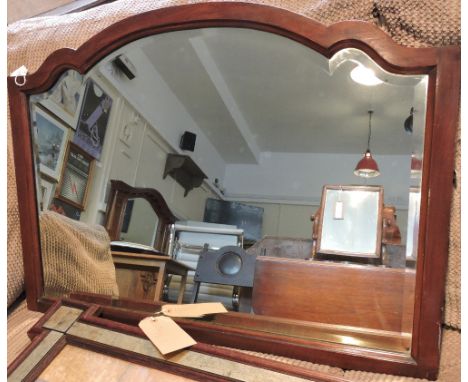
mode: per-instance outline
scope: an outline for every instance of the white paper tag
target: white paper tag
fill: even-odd
[[[163,305],[161,309],[161,313],[169,317],[173,317],[198,318],[209,314],[226,313],[227,311],[223,304],[219,303],[199,303],[197,304],[169,304]]]
[[[18,68],[9,75],[12,77],[14,77],[14,81],[17,86],[24,86],[26,83],[26,76],[28,72],[28,69],[24,65]]]
[[[26,66],[22,65],[22,66],[13,71],[13,72],[9,75],[13,77],[20,76],[26,76],[28,72],[28,68],[27,70]]]
[[[178,325],[169,317],[160,316],[156,317],[148,317],[139,322],[139,326],[151,342],[154,344],[161,354],[165,355],[191,346],[196,344],[196,341],[190,336]]]
[[[334,210],[333,219],[338,220],[342,220],[344,219],[343,212],[343,203],[342,201],[339,201],[335,202]]]

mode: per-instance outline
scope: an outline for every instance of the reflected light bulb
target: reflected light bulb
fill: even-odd
[[[350,73],[350,77],[351,77],[353,81],[362,85],[369,86],[374,86],[383,83],[379,78],[377,78],[373,70],[365,67],[361,65],[357,65]]]

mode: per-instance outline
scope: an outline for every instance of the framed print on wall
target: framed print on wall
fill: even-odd
[[[32,117],[33,123],[37,137],[37,148],[40,165],[39,164],[40,172],[57,181],[60,175],[66,146],[68,139],[69,129],[59,120],[36,105],[32,106]]]
[[[52,113],[69,125],[71,128],[76,129],[78,120],[78,109],[84,88],[83,85],[83,75],[73,70],[67,70],[62,76],[55,86],[47,92],[47,96],[42,100],[38,102]]]
[[[73,141],[76,144],[93,157],[99,161],[101,154],[106,131],[112,104],[112,100],[93,80],[89,79],[86,83],[78,121],[78,126]]]
[[[46,179],[42,178],[40,180],[40,189],[41,193],[40,206],[41,211],[48,210],[51,201],[54,195],[56,184]]]
[[[68,217],[75,220],[80,220],[81,214],[81,210],[72,205],[65,202],[57,198],[54,198],[50,204],[49,209],[50,210],[58,213]]]
[[[92,175],[94,164],[94,159],[87,153],[79,147],[71,142],[70,141],[67,150],[65,163],[63,167],[61,179],[57,191],[57,198],[77,208],[81,211],[85,209],[87,193]]]

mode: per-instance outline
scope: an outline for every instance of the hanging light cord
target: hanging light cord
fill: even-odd
[[[370,110],[368,111],[369,115],[369,129],[368,138],[367,151],[370,151],[370,147],[371,133],[371,120],[373,112],[374,111]]]

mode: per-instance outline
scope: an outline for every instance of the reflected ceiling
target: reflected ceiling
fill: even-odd
[[[372,151],[379,154],[407,154],[412,152],[409,136],[404,132],[403,124],[413,103],[413,92],[414,80],[408,80],[408,87],[401,79],[398,85],[383,84],[372,88],[356,84],[349,76],[349,71],[357,65],[349,60],[338,67],[332,77],[328,71],[328,62],[319,54],[306,47],[279,36],[253,30],[224,28],[186,31],[151,37],[142,44],[141,48],[152,64],[152,70],[156,70],[184,106],[198,126],[202,129],[228,162],[250,162],[256,152],[271,151],[275,152],[360,153],[365,149],[367,139],[368,109],[374,109]],[[246,141],[255,141],[255,146],[239,154],[239,147],[245,145]],[[339,135],[340,139],[329,139]]]

